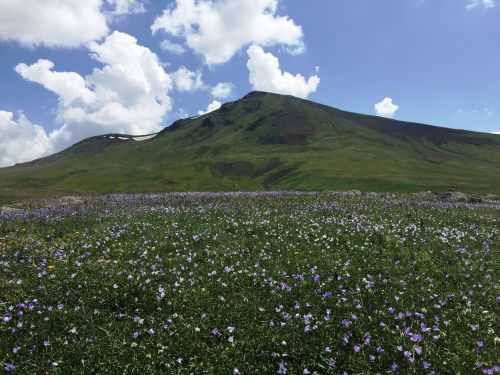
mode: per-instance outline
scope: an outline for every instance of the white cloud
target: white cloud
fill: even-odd
[[[221,82],[214,86],[211,91],[211,95],[215,98],[221,100],[229,98],[233,93],[234,85],[231,83],[225,82]]]
[[[160,48],[165,51],[171,53],[175,55],[181,55],[185,53],[186,49],[180,44],[175,43],[167,39],[163,41],[162,41],[160,45]]]
[[[176,112],[172,114],[172,118],[175,120],[182,119],[186,119],[190,117],[191,117],[189,113],[185,110],[183,108],[179,108]]]
[[[172,86],[172,79],[164,70],[155,54],[145,47],[138,44],[136,39],[126,33],[114,32],[103,42],[90,44],[89,49],[93,58],[104,65],[100,68],[96,68],[90,75],[83,77],[77,73],[53,71],[54,64],[47,60],[41,60],[30,66],[23,64],[17,65],[16,70],[23,78],[40,84],[57,95],[59,99],[59,105],[57,119],[62,125],[48,135],[54,150],[58,151],[86,137],[108,133],[146,134],[161,130],[163,118],[171,109],[171,100],[168,93]]]
[[[146,10],[143,3],[139,0],[106,0],[108,4],[113,7],[112,13],[115,15],[136,14],[140,13],[144,13]]]
[[[297,56],[305,53],[307,49],[305,44],[302,42],[297,45],[289,47],[288,47],[285,49],[289,54],[293,56]]]
[[[145,10],[142,0],[0,0],[0,40],[15,41],[28,47],[43,45],[49,47],[78,47],[103,38],[109,33],[109,22],[117,16],[144,12]]]
[[[152,26],[152,31],[156,32],[161,30],[173,36],[183,38],[187,46],[197,53],[203,56],[207,64],[218,64],[228,62],[241,48],[253,43],[265,46],[278,45],[284,45],[296,53],[304,52],[303,29],[287,16],[277,16],[278,0],[176,0],[175,6],[166,9],[162,16],[158,17]]]
[[[494,8],[496,5],[496,0],[469,0],[469,2],[466,6],[467,11],[468,10],[471,10],[476,8],[479,7],[483,7],[487,9],[492,8]]]
[[[53,92],[60,97],[64,105],[70,105],[75,101],[79,100],[86,104],[88,104],[95,100],[95,94],[88,88],[85,79],[78,74],[71,72],[56,72],[52,71],[54,64],[48,60],[40,59],[38,62],[30,66],[23,64],[17,65],[15,69],[17,73],[27,80],[41,84],[47,89]]]
[[[107,19],[101,9],[103,0],[67,0],[63,1],[57,0],[0,0],[0,39],[16,41],[28,46],[41,45],[63,47],[75,47],[88,42],[102,38],[108,33]]]
[[[497,132],[492,132],[493,134],[500,135],[500,131],[495,131]]]
[[[192,92],[206,88],[202,79],[202,73],[199,71],[194,72],[183,66],[176,71],[172,75],[172,76],[176,89],[181,92]]]
[[[198,114],[199,116],[207,114],[217,110],[222,107],[222,103],[216,100],[214,100],[214,101],[210,103],[205,111],[199,111]]]
[[[10,166],[15,164],[29,161],[39,157],[47,155],[53,151],[52,144],[44,129],[40,126],[32,123],[22,114],[15,118],[13,113],[4,111],[0,111],[0,167]]]
[[[392,98],[386,97],[380,102],[375,104],[374,107],[375,111],[378,116],[380,116],[388,118],[393,118],[395,114],[399,109],[399,106],[394,104]]]
[[[255,90],[265,91],[296,96],[302,98],[306,98],[311,94],[315,92],[320,82],[320,78],[316,75],[312,76],[307,79],[300,74],[294,75],[287,72],[283,72],[280,67],[280,63],[277,57],[270,53],[266,53],[260,46],[252,45],[247,51],[249,58],[247,65],[249,72],[249,79],[252,86]]]

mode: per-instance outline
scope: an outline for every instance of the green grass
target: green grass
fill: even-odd
[[[16,374],[275,374],[286,368],[287,374],[394,374],[480,374],[498,364],[499,216],[493,209],[445,208],[440,204],[420,206],[416,202],[324,196],[174,196],[155,198],[122,197],[87,201],[86,214],[61,218],[56,207],[48,219],[0,220],[0,365],[16,367]]]
[[[458,190],[474,193],[500,193],[500,136],[447,129],[349,113],[291,97],[261,93],[254,93],[236,102],[227,104],[220,110],[197,119],[185,120],[173,130],[165,131],[154,139],[143,142],[122,142],[104,147],[105,139],[93,138],[67,150],[58,157],[29,165],[0,170],[0,201],[21,200],[26,197],[42,197],[75,194],[121,192],[305,190],[327,191],[347,190],[411,192],[425,190]],[[255,169],[277,158],[282,162],[264,175],[250,176],[243,170],[241,176],[233,174],[222,176],[214,172],[214,166],[221,163],[248,163]]]

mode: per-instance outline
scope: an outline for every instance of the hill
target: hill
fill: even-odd
[[[0,201],[73,194],[124,192],[197,191],[317,190],[322,191],[359,189],[365,191],[410,192],[429,190],[439,191],[452,190],[480,193],[500,193],[500,136],[398,121],[389,119],[347,112],[298,98],[254,91],[238,101],[225,104],[217,111],[200,117],[177,121],[153,138],[139,141],[135,137],[117,134],[98,136],[83,141],[56,155],[8,168],[0,169]]]

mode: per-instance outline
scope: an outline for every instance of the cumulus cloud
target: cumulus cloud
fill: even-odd
[[[255,90],[265,91],[296,96],[302,98],[306,98],[317,90],[320,80],[319,76],[313,75],[307,79],[300,74],[294,75],[287,72],[283,72],[280,67],[280,63],[277,57],[270,53],[266,53],[261,46],[252,45],[247,51],[249,58],[247,65],[249,72],[249,79],[252,86]]]
[[[103,0],[68,0],[64,1],[56,0],[22,0],[1,0],[0,5],[0,39],[17,41],[27,46],[40,45],[66,47],[74,47],[104,37],[108,32],[107,19],[101,9]]]
[[[175,4],[165,10],[161,16],[157,18],[152,26],[152,31],[155,33],[161,30],[173,36],[184,39],[187,46],[197,53],[203,56],[207,64],[220,64],[229,61],[235,53],[247,45],[253,43],[265,46],[278,45],[285,45],[294,53],[304,52],[303,29],[287,16],[278,16],[277,12],[279,0],[176,0]]]
[[[469,2],[466,6],[467,11],[468,10],[471,10],[480,7],[482,7],[486,9],[493,8],[496,6],[496,1],[494,0],[469,0]]]
[[[86,80],[77,73],[69,72],[57,72],[53,71],[54,63],[48,60],[42,59],[32,65],[21,64],[17,65],[15,69],[18,74],[27,80],[41,84],[47,89],[58,95],[64,105],[69,105],[78,100],[85,104],[89,104],[95,100],[95,94],[87,86]]]
[[[222,104],[222,103],[216,100],[215,100],[209,104],[206,110],[202,111],[204,110],[199,111],[198,114],[200,116],[210,113],[217,110],[221,108]]]
[[[375,104],[374,107],[375,111],[378,116],[389,118],[393,118],[395,114],[399,109],[399,106],[393,103],[393,99],[388,97],[386,97],[380,102]]]
[[[49,137],[43,127],[32,123],[21,113],[16,119],[13,113],[4,111],[0,111],[0,167],[10,166],[15,164],[29,161],[39,157],[47,155],[53,151],[52,144]]]
[[[89,45],[92,58],[101,63],[103,67],[94,69],[90,75],[83,77],[73,72],[58,72],[54,70],[54,64],[47,60],[40,60],[33,65],[19,64],[15,70],[25,79],[40,84],[57,95],[59,99],[57,119],[61,126],[48,135],[53,150],[58,151],[86,137],[109,133],[145,134],[156,132],[162,129],[162,120],[171,109],[171,100],[168,94],[172,87],[172,79],[165,71],[155,54],[147,48],[138,44],[135,38],[125,33],[114,32],[101,43],[93,43]]]
[[[497,132],[492,132],[493,134],[500,135],[500,131],[495,131]]]
[[[162,41],[160,45],[160,48],[164,51],[171,53],[175,55],[180,55],[185,54],[186,50],[181,44],[175,43],[167,39],[163,41]]]
[[[215,98],[221,100],[229,98],[233,93],[234,86],[232,83],[222,82],[214,86],[211,91],[211,95]]]
[[[17,0],[0,0],[0,40],[15,41],[27,46],[37,46],[42,45],[50,47],[77,47],[93,41],[100,40],[109,33],[108,23],[115,16],[134,13],[139,13],[145,11],[141,0]]]
[[[199,71],[194,72],[183,66],[176,71],[172,75],[172,76],[176,89],[181,92],[192,92],[200,90],[205,88],[202,78],[202,73]]]

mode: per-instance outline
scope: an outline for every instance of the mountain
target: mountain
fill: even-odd
[[[179,120],[152,138],[145,137],[140,141],[132,136],[116,134],[99,136],[87,139],[56,155],[8,168],[0,169],[0,200],[6,201],[18,199],[75,194],[121,192],[276,190],[351,190],[400,192],[457,190],[467,192],[500,193],[500,136],[398,121],[389,119],[347,112],[298,98],[254,91],[238,101],[225,104],[217,111],[197,118]]]

